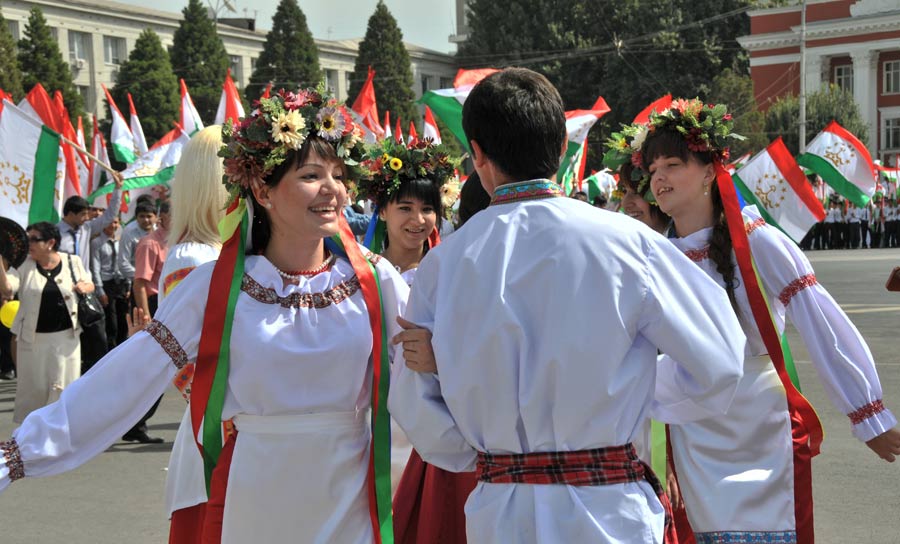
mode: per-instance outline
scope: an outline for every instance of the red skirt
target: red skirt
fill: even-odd
[[[395,544],[466,544],[464,505],[469,495],[474,489],[477,482],[475,472],[457,473],[449,472],[424,462],[414,449],[400,480],[393,504]]]

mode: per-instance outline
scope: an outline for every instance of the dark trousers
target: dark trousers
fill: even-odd
[[[849,244],[847,247],[851,249],[856,249],[859,247],[860,239],[860,232],[859,223],[848,223],[849,233]]]
[[[15,370],[12,354],[12,335],[10,329],[0,323],[0,373],[9,372]]]
[[[860,240],[860,248],[869,248],[868,237],[868,220],[861,220],[859,224]]]
[[[106,321],[106,330],[108,347],[110,350],[123,342],[127,339],[127,326],[126,317],[129,309],[127,281],[123,280],[104,281],[104,290],[108,297],[108,305],[104,308]]]
[[[128,433],[141,432],[147,432],[147,427],[146,423],[155,413],[161,401],[162,395],[154,404],[141,420],[136,423]],[[157,295],[152,295],[148,297],[148,305],[150,310],[151,316],[155,315],[158,304],[158,299]]]
[[[823,222],[818,222],[814,227],[815,232],[813,244],[813,249],[827,249],[826,245],[827,243],[827,225]]]
[[[80,336],[81,350],[81,373],[84,374],[88,372],[92,366],[104,356],[108,351],[105,317],[90,325],[82,325],[82,332]]]

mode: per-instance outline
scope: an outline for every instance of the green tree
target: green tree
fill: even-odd
[[[251,99],[257,99],[269,83],[273,83],[275,89],[282,88],[293,90],[299,87],[316,87],[321,80],[322,76],[318,60],[318,50],[312,35],[308,27],[306,17],[295,0],[281,0],[273,18],[273,26],[267,35],[263,50],[258,59],[246,90],[246,96]]]
[[[199,0],[189,0],[188,5],[182,10],[183,19],[174,34],[173,45],[170,56],[176,76],[185,80],[195,106],[204,122],[209,123],[214,119],[229,61],[224,45],[216,30],[216,23],[209,18],[206,9]]]
[[[16,49],[16,43],[0,10],[0,88],[6,92],[11,94],[16,101],[20,100],[23,96],[22,75],[17,62]]]
[[[178,81],[173,71],[169,58],[157,34],[148,28],[140,34],[126,62],[121,65],[117,82],[110,92],[119,108],[127,118],[128,114],[127,93],[131,93],[136,109],[140,117],[142,127],[150,145],[173,128],[172,122],[178,119],[180,108],[180,97]]]
[[[705,96],[708,103],[726,104],[734,119],[734,131],[746,137],[746,140],[733,142],[731,148],[731,155],[736,158],[749,152],[756,152],[762,150],[769,142],[768,136],[765,130],[765,114],[758,109],[754,94],[752,81],[749,75],[738,73],[728,68],[713,79],[710,92]]]
[[[852,95],[833,84],[820,90],[807,95],[806,110],[806,142],[810,142],[825,126],[833,120],[838,122],[841,126],[859,138],[863,144],[868,144],[868,126],[861,116],[858,106]],[[795,155],[799,153],[799,98],[795,96],[786,96],[777,100],[766,112],[765,127],[770,140],[782,136],[787,147]]]
[[[39,7],[33,7],[24,29],[24,36],[18,43],[19,50],[18,59],[22,72],[23,91],[27,93],[39,83],[51,94],[57,89],[62,93],[64,103],[72,119],[76,120],[83,110],[82,99],[74,84],[69,66],[63,59],[60,50]]]
[[[409,121],[417,121],[417,126],[421,126],[421,115],[414,103],[413,78],[408,51],[403,43],[403,37],[396,21],[384,3],[379,0],[374,13],[369,19],[365,37],[360,43],[348,95],[348,102],[355,100],[366,80],[369,65],[375,70],[374,85],[379,112],[390,111],[392,120],[401,119],[404,124],[404,133]]]

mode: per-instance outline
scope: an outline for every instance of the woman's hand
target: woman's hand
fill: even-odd
[[[671,460],[667,460],[666,467],[666,493],[669,499],[673,511],[680,510],[683,506],[683,501],[674,471],[671,464]]]
[[[146,314],[140,307],[134,307],[130,314],[126,313],[127,331],[127,337],[130,337],[144,329],[149,324],[151,320],[150,316]]]
[[[77,293],[82,294],[91,293],[94,289],[93,282],[80,281],[75,284],[74,289]]]
[[[876,453],[881,458],[888,462],[894,462],[897,455],[900,455],[900,430],[893,428],[866,442],[866,445]]]
[[[437,373],[436,361],[431,341],[432,335],[430,331],[415,324],[398,317],[397,322],[404,330],[392,339],[393,345],[403,344],[403,354],[408,368],[417,372],[428,373]]]

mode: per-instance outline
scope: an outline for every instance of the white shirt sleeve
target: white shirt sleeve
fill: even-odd
[[[436,374],[415,372],[407,368],[402,355],[402,349],[397,349],[391,377],[392,382],[388,401],[389,411],[424,460],[448,471],[461,472],[474,470],[477,453],[464,439],[441,394],[440,382]],[[434,328],[437,275],[437,259],[425,259],[417,272],[404,317],[408,320],[430,330]]]
[[[12,441],[0,444],[0,492],[11,483],[10,464],[20,460],[24,467],[24,476],[37,477],[56,475],[78,467],[104,451],[133,426],[163,393],[179,368],[196,357],[209,280],[208,274],[192,274],[183,281],[196,280],[192,288],[179,289],[180,297],[168,297],[160,307],[155,320],[149,326],[110,352],[87,373],[65,389],[58,401],[31,413],[14,433]]]
[[[882,389],[870,350],[857,329],[836,302],[818,281],[808,260],[795,244],[774,228],[765,226],[755,230],[750,236],[751,249],[761,278],[770,298],[776,297],[802,338],[827,394],[836,407],[850,417],[853,434],[862,441],[868,441],[895,426],[898,421],[882,402]]]
[[[660,237],[650,248],[648,255],[648,290],[639,332],[666,355],[657,367],[657,387],[650,415],[655,419],[669,423],[681,423],[724,414],[730,406],[743,372],[743,360],[746,338],[730,305],[726,292],[668,241]]]

